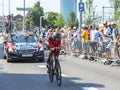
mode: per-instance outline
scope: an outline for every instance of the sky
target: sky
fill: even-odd
[[[51,11],[56,12],[60,12],[60,0],[25,0],[26,4],[25,3],[26,8],[30,7],[29,8],[33,7],[36,2],[36,1],[40,1],[41,2],[41,6],[44,8],[45,12]],[[21,9],[24,5],[24,0],[10,0],[10,13],[14,15],[21,14],[23,15],[23,11],[18,11],[15,9],[20,7]],[[9,0],[0,0],[0,16],[4,14],[4,15],[8,15],[9,13],[9,8],[8,10],[9,6]],[[96,6],[96,13],[97,11],[102,12],[102,7],[105,6],[110,6],[109,2],[107,1],[109,0],[93,0],[95,1],[94,6]],[[80,0],[77,1],[79,2]],[[84,2],[85,0],[82,1]],[[3,2],[5,3],[2,3]]]

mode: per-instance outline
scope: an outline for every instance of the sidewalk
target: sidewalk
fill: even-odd
[[[74,53],[70,54],[67,54],[63,55],[65,54],[61,55],[66,57],[73,58],[79,58],[79,60],[84,60],[84,61],[88,60],[92,62],[96,62],[101,63],[105,65],[108,65],[106,64],[105,63],[106,59],[104,58],[97,58],[93,60],[90,60],[89,57],[87,59],[83,59],[81,58],[85,55],[82,54]],[[113,66],[120,66],[120,60],[116,60],[116,58],[112,58],[111,61],[115,61],[109,65]],[[117,62],[117,63],[116,64],[116,62]]]

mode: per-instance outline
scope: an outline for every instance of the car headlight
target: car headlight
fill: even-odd
[[[10,48],[8,48],[8,52],[13,52],[13,50],[10,46]]]
[[[14,50],[10,47],[9,49],[8,47],[8,52],[16,52],[18,51]]]

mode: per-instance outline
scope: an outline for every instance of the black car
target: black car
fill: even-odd
[[[28,60],[32,59],[34,60],[43,62],[44,60],[44,49],[42,43],[38,42],[35,37],[36,36],[26,33],[22,33],[24,34],[19,33],[18,34],[14,34],[10,36],[8,40],[4,42],[4,58],[6,58],[9,63],[9,61],[18,60]]]

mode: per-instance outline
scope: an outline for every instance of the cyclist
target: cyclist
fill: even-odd
[[[56,50],[58,53],[57,52],[57,56],[55,56],[56,59],[59,55],[59,51],[61,50],[61,36],[59,32],[55,32],[49,37],[48,41],[50,50],[49,56],[47,61],[47,65],[48,71],[46,72],[49,72],[49,68],[50,64],[49,66],[50,62],[50,58]]]

